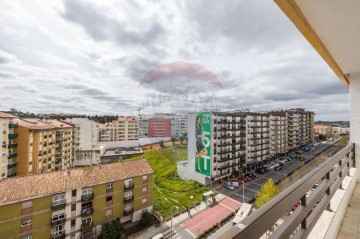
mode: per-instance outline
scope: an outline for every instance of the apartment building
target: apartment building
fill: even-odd
[[[138,140],[139,136],[138,127],[139,129],[139,123],[137,118],[132,116],[128,117],[126,117],[120,116],[117,121],[114,121],[110,123],[100,124],[98,126],[98,142],[106,142],[121,141],[134,140]]]
[[[318,137],[319,137],[320,134],[327,136],[331,136],[329,135],[333,134],[333,129],[331,125],[317,124],[314,125],[315,136]]]
[[[171,120],[166,118],[152,118],[148,119],[148,137],[171,137]]]
[[[216,111],[204,112],[197,112],[189,114],[188,121],[188,161],[178,163],[177,168],[178,174],[184,179],[192,179],[207,185],[209,179],[215,181],[231,175],[235,175],[250,169],[259,165],[265,160],[280,157],[285,153],[292,149],[298,148],[301,144],[311,142],[313,138],[311,132],[313,128],[313,113],[300,109],[291,109],[286,111],[256,112],[251,112],[247,110],[228,112],[220,112]]]
[[[161,135],[164,131],[168,131],[168,123],[163,123],[169,120],[159,120],[162,119],[170,119],[170,136],[167,132],[165,137],[175,137],[177,138],[187,133],[188,119],[186,115],[179,115],[172,113],[158,113],[151,115],[144,115],[146,114],[139,115],[139,138],[152,137],[158,137],[157,131],[161,131]],[[154,124],[159,121],[159,124]],[[149,124],[149,119],[151,123]],[[160,138],[164,136],[159,136]],[[167,128],[160,128],[165,127]]]
[[[50,172],[57,170],[63,170],[70,167],[73,157],[73,130],[71,125],[55,120],[47,120],[31,118],[27,119],[17,119],[13,120],[19,125],[15,128],[15,132],[18,136],[17,141],[17,162],[16,175],[20,176]]]
[[[97,145],[98,139],[98,134],[97,123],[87,118],[69,118],[65,121],[74,126],[74,138],[73,136],[74,144],[74,159],[73,166],[82,166],[99,164],[101,155],[104,151],[103,147]]]
[[[288,152],[288,140],[287,121],[286,112],[281,111],[283,112],[271,112],[269,113],[270,135],[270,155],[273,156],[277,157],[283,155],[283,154]]]
[[[118,219],[122,223],[129,221],[138,221],[145,210],[152,212],[153,198],[153,170],[145,159],[132,161],[126,161],[87,168],[70,169],[65,171],[41,174],[17,178],[9,178],[0,181],[0,234],[3,239],[11,238],[62,239],[93,238],[99,235],[103,223]]]
[[[213,165],[211,174],[213,178],[219,178],[225,175],[230,175],[244,167],[246,164],[246,155],[247,157],[246,148],[246,113],[238,112],[212,112],[212,120],[213,124],[212,127],[213,135],[212,139],[213,153]]]
[[[334,126],[332,127],[333,131],[332,133],[336,135],[340,135],[349,134],[350,132],[350,128],[346,127]]]
[[[17,156],[17,145],[16,141],[17,135],[14,130],[19,126],[14,122],[15,117],[9,114],[4,113],[0,111],[0,125],[2,128],[1,147],[2,145],[1,151],[0,174],[0,180],[9,177],[16,176]]]
[[[247,163],[256,163],[266,159],[270,156],[270,128],[269,113],[255,113],[249,112],[247,116]]]
[[[123,128],[123,131],[119,131],[119,140],[117,141],[123,141],[138,140],[139,136],[139,122],[137,118],[138,117],[132,116],[127,117],[121,116],[118,118],[119,126]]]

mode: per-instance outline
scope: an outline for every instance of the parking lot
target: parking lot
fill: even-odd
[[[323,152],[331,151],[331,148],[327,149],[333,144],[321,144],[316,147],[314,151],[305,152],[301,155],[306,159],[302,161],[296,159],[292,160],[284,164],[283,168],[278,171],[272,170],[270,172],[263,174],[256,174],[260,177],[253,179],[252,181],[244,183],[244,201],[248,203],[252,203],[256,193],[267,180],[271,178],[277,183],[287,175],[291,173],[297,169],[302,165],[310,161],[317,155]],[[242,185],[234,191],[231,191],[223,187],[222,187],[217,191],[242,203],[243,197],[243,192],[242,194],[243,189]]]

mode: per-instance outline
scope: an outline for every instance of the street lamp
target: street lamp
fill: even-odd
[[[243,196],[242,194],[243,200],[242,199],[243,203],[244,205],[244,187],[245,181],[244,177],[245,177],[244,173],[242,171],[238,171],[241,173],[243,182],[242,183],[242,192]]]
[[[173,223],[172,224],[173,220],[173,212],[175,211],[171,210],[171,229],[170,227],[171,231],[171,237],[169,238],[172,238],[173,229],[172,231],[173,225],[172,227]],[[170,203],[168,199],[166,197],[165,199],[169,204],[171,209],[175,207],[177,212],[178,209],[180,208],[174,205],[170,205]]]

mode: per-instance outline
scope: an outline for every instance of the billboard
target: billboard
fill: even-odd
[[[211,176],[211,112],[196,112],[195,129],[195,171],[208,176]]]

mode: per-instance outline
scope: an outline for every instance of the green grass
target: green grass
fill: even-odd
[[[190,206],[196,201],[201,201],[201,194],[209,190],[209,189],[194,181],[183,181],[177,174],[177,162],[180,161],[187,160],[187,145],[176,145],[163,149],[150,151],[144,153],[144,157],[147,159],[154,171],[154,209],[160,213],[165,218],[171,216],[172,212],[176,211],[175,205],[181,211]],[[134,158],[128,159],[131,160],[140,158],[143,156],[139,156]]]

